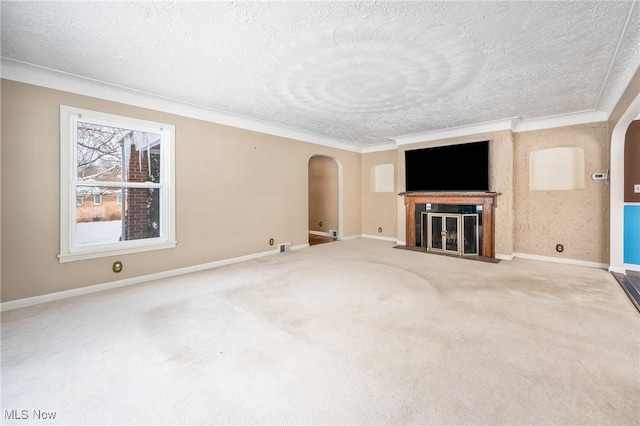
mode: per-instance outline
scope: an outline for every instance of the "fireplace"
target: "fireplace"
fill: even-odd
[[[421,246],[428,251],[438,252],[463,256],[479,254],[479,244],[482,239],[482,227],[479,220],[480,217],[478,213],[465,214],[429,212],[421,212],[420,220],[421,236]]]
[[[399,195],[404,195],[406,210],[406,238],[408,247],[422,247],[427,251],[458,255],[462,256],[477,255],[495,258],[494,235],[495,226],[494,219],[495,199],[498,193],[482,192],[449,193],[407,192]]]

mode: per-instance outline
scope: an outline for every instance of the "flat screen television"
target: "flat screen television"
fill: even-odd
[[[406,191],[430,191],[434,192],[451,191],[457,192],[466,191],[489,191],[489,141],[476,142],[405,151],[405,165]]]

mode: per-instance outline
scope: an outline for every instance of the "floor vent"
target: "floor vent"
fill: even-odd
[[[284,244],[279,244],[279,252],[282,253],[290,250],[291,246],[291,243],[282,243]]]

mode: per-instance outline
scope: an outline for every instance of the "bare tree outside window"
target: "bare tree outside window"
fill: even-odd
[[[123,129],[82,122],[77,126],[77,167],[79,180],[86,180],[90,179],[101,180],[100,177],[108,175],[121,175],[123,146],[122,144],[123,138],[126,133],[132,131]]]
[[[160,237],[159,215],[160,189],[153,187],[136,187],[118,186],[118,183],[158,183],[160,179],[160,135],[155,134],[85,122],[77,122],[77,149],[76,153],[78,185],[76,195],[78,199],[101,198],[102,203],[85,203],[77,205],[77,244],[82,245]]]

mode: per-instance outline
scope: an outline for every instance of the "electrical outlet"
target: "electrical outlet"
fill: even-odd
[[[640,193],[640,184],[634,184],[634,193]]]

